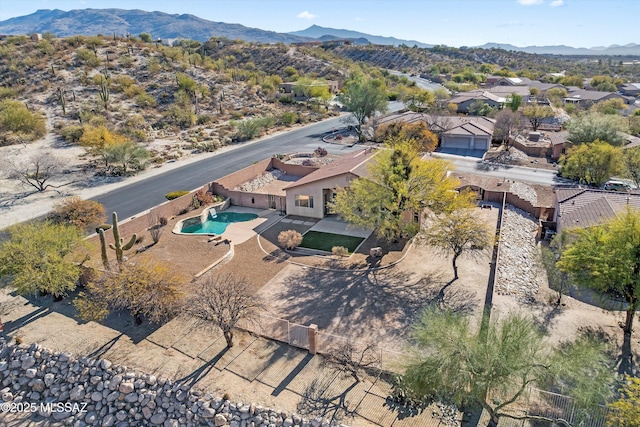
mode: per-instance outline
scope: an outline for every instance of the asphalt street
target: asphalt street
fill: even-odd
[[[172,191],[197,189],[206,184],[275,154],[299,152],[311,152],[319,146],[326,148],[330,154],[345,154],[362,148],[357,145],[353,147],[323,143],[322,137],[329,134],[334,130],[345,129],[344,121],[340,116],[302,128],[272,136],[251,144],[240,144],[235,148],[211,157],[176,168],[124,186],[94,198],[105,206],[107,212],[118,212],[120,217],[124,219],[138,214],[166,201],[164,195]],[[437,154],[452,162],[457,172],[480,174],[511,179],[535,184],[550,185],[566,182],[555,176],[555,172],[523,167],[510,167],[488,164],[477,158],[443,154]],[[391,111],[401,108],[402,103],[393,103],[389,106]]]

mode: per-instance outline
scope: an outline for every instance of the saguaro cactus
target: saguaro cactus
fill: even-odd
[[[112,216],[112,224],[113,222],[112,230],[114,238],[114,242],[108,246],[115,251],[118,264],[123,264],[123,252],[132,248],[138,236],[134,233],[126,244],[124,244],[124,239],[120,237],[120,235],[117,217],[117,213],[113,211]]]
[[[101,101],[104,106],[105,110],[109,109],[108,108],[109,101],[110,95],[109,88],[107,84],[105,79],[101,78],[100,82],[100,86],[98,94]]]
[[[101,244],[101,255],[103,264],[106,270],[110,270],[110,264],[108,258],[107,247],[104,233],[104,229],[100,228],[99,227],[98,232]]]
[[[57,96],[61,106],[62,107],[63,115],[66,115],[66,107],[65,90],[59,87],[58,89],[57,87]]]

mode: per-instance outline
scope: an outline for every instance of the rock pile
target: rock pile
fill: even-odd
[[[496,271],[495,290],[499,295],[514,295],[520,302],[532,303],[537,293],[542,280],[545,276],[541,270],[541,265],[538,261],[539,254],[535,238],[538,224],[528,213],[507,204],[504,211],[503,220],[501,228],[500,253]]]
[[[274,181],[279,179],[287,173],[278,169],[272,169],[255,178],[251,180],[241,184],[235,187],[234,190],[238,191],[249,192],[253,192],[266,185]]]
[[[254,403],[234,403],[192,389],[189,385],[161,377],[129,371],[125,366],[113,365],[110,361],[87,358],[74,359],[69,353],[53,352],[34,344],[27,348],[8,345],[0,338],[0,395],[3,411],[32,412],[56,425],[118,427],[133,426],[153,426],[176,427],[180,426],[253,427],[263,426],[302,427],[327,427],[334,425],[321,418],[307,420],[295,414],[289,414],[259,406]]]

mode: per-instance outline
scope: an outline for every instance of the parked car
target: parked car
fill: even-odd
[[[611,180],[604,184],[603,189],[610,191],[619,191],[626,192],[630,190],[632,186],[627,183],[621,181],[617,181]]]

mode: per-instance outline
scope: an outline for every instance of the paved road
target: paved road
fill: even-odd
[[[344,154],[362,148],[322,143],[322,137],[345,126],[340,118],[333,118],[306,127],[270,137],[255,143],[241,145],[234,149],[127,185],[94,198],[105,206],[107,212],[118,211],[120,218],[128,218],[166,201],[164,195],[171,191],[196,189],[209,182],[229,174],[278,153],[310,152],[321,145],[332,154]],[[482,174],[497,177],[504,177],[525,182],[546,185],[560,184],[564,181],[555,176],[555,172],[522,167],[508,167],[487,165],[477,158],[458,156],[447,154],[437,154],[452,161],[458,172]],[[390,103],[390,111],[396,111],[402,107],[402,103]]]
[[[343,116],[326,120],[309,126],[266,138],[255,143],[241,145],[234,149],[133,183],[93,198],[105,206],[106,212],[118,212],[120,218],[128,218],[166,201],[164,195],[169,192],[180,190],[191,190],[200,187],[209,182],[220,178],[278,153],[311,152],[319,146],[326,148],[330,154],[344,154],[360,149],[360,146],[351,147],[324,143],[321,138],[335,130],[344,129]],[[401,102],[390,102],[389,111],[397,111],[404,107]]]
[[[438,153],[434,153],[434,156],[441,157],[450,161],[454,164],[456,172],[477,174],[489,176],[497,178],[506,178],[533,184],[546,185],[550,186],[555,185],[571,183],[571,181],[556,176],[556,170],[549,170],[515,166],[507,166],[499,164],[484,162],[480,159],[473,157],[458,156],[450,154]]]

